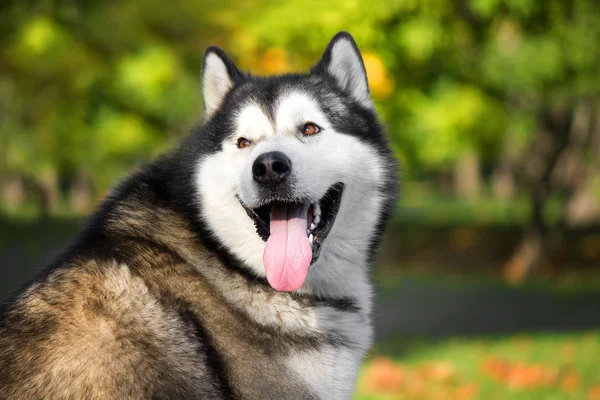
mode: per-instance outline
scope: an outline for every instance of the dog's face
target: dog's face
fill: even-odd
[[[309,74],[259,78],[242,75],[221,49],[209,48],[205,55],[203,69],[203,90],[206,112],[202,134],[209,135],[214,147],[198,164],[196,181],[200,191],[202,218],[219,241],[259,276],[266,276],[272,287],[282,291],[294,291],[322,280],[343,279],[343,270],[332,265],[332,259],[344,260],[353,265],[367,262],[385,208],[394,194],[395,167],[374,112],[361,55],[350,35],[342,33],[333,38],[321,60]]]

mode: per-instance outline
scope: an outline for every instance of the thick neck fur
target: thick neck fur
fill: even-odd
[[[265,371],[271,367],[290,375],[283,378],[288,384],[282,386],[276,383],[255,388],[258,394],[247,393],[247,398],[306,398],[295,394],[279,392],[283,388],[295,386],[289,382],[298,380],[320,399],[348,399],[353,391],[359,364],[371,343],[370,305],[371,301],[370,287],[364,269],[352,276],[350,269],[358,267],[348,257],[351,253],[341,258],[348,274],[344,289],[354,288],[354,292],[339,291],[337,296],[325,296],[311,288],[297,293],[278,292],[271,288],[264,279],[256,277],[222,249],[215,254],[218,244],[210,239],[210,234],[190,214],[185,202],[169,189],[153,184],[165,178],[157,179],[148,171],[134,177],[123,197],[113,199],[107,204],[102,223],[107,235],[125,242],[141,242],[156,249],[158,254],[145,254],[139,251],[132,251],[133,259],[122,260],[133,272],[142,276],[152,290],[161,291],[168,286],[169,292],[160,296],[174,296],[189,307],[208,328],[216,349],[223,352],[225,360],[231,368],[230,375],[256,369]],[[161,253],[171,259],[181,259],[176,270],[166,269],[161,263]],[[258,353],[250,352],[249,347],[241,346],[244,340],[257,340],[255,345],[263,349]],[[263,354],[275,353],[281,365],[260,358]],[[325,287],[325,281],[334,278],[323,275],[316,278],[324,281],[316,287]],[[247,366],[239,355],[249,353]],[[263,378],[257,376],[250,388],[260,383]],[[237,391],[249,390],[245,387],[233,388]],[[226,336],[218,332],[234,331]],[[139,272],[136,265],[145,265]],[[273,396],[264,395],[273,389]]]
[[[221,278],[234,279],[260,287],[267,292],[278,293],[270,288],[265,278],[257,276],[217,241],[201,220],[193,195],[183,190],[185,173],[176,178],[162,162],[157,162],[134,175],[116,191],[116,196],[103,205],[98,216],[92,222],[95,226],[99,223],[105,227],[107,234],[149,241],[158,244],[180,256],[191,265],[198,266],[206,265],[202,258],[213,252],[218,256],[214,260],[227,274]],[[325,252],[319,261],[311,267],[305,288],[290,296],[298,298],[305,296],[336,301],[350,301],[368,312],[370,308],[371,290],[367,275],[367,255],[366,241],[362,240],[355,243],[349,240],[346,247],[336,247],[333,251]],[[215,272],[200,269],[199,273],[208,274]],[[170,180],[172,185],[163,185]],[[278,295],[287,296],[287,292]]]

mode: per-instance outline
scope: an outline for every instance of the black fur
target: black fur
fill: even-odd
[[[369,257],[372,261],[384,227],[394,208],[397,192],[397,168],[383,130],[373,109],[362,104],[345,91],[326,70],[331,57],[331,49],[336,40],[350,39],[359,59],[361,54],[348,33],[340,33],[332,40],[320,62],[313,67],[310,74],[292,74],[274,77],[256,77],[241,73],[221,49],[214,47],[208,48],[206,55],[213,53],[223,60],[233,84],[232,88],[225,96],[219,108],[194,129],[177,148],[155,161],[143,167],[121,182],[88,220],[69,248],[50,264],[45,271],[6,302],[0,311],[0,327],[9,329],[12,324],[19,325],[20,321],[13,321],[8,313],[18,307],[18,300],[33,283],[45,281],[56,269],[67,269],[83,260],[113,261],[131,266],[133,274],[140,252],[135,247],[154,246],[160,257],[165,257],[171,264],[184,263],[182,256],[176,250],[167,246],[150,242],[139,236],[115,235],[111,230],[111,222],[120,217],[119,206],[136,198],[145,198],[143,206],[149,209],[166,210],[183,217],[198,246],[217,256],[221,264],[245,278],[249,285],[257,285],[263,288],[269,287],[265,278],[256,276],[251,270],[219,241],[202,216],[203,205],[195,184],[195,168],[202,159],[220,150],[222,142],[233,135],[234,116],[250,99],[263,108],[268,116],[274,118],[274,99],[289,91],[298,90],[307,93],[316,100],[336,130],[353,136],[376,150],[387,166],[387,174],[379,189],[384,199],[384,206],[377,223],[376,233],[369,246]],[[186,306],[182,305],[178,314],[202,347],[200,351],[208,357],[207,363],[221,398],[231,399],[235,397],[227,377],[227,367],[212,346],[212,338]],[[359,313],[360,310],[354,298],[326,298],[292,294],[295,300],[311,305],[327,306],[342,312]],[[352,346],[345,336],[336,332],[328,332],[323,336],[305,337],[291,335],[286,339],[305,348],[317,347],[324,342],[336,347]],[[156,393],[157,397],[169,397],[183,390],[175,382],[170,386],[166,385],[163,393]],[[49,317],[45,325],[37,325],[36,329],[52,332],[56,324]],[[279,332],[261,327],[267,336],[279,337]],[[24,340],[29,333],[27,326],[16,327],[23,330]],[[0,373],[0,381],[11,378]]]

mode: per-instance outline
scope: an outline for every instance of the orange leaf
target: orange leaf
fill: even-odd
[[[365,374],[365,384],[370,390],[381,392],[389,392],[393,393],[399,390],[404,381],[404,372],[401,367],[397,366],[390,360],[383,357],[379,357],[372,362]]]
[[[587,400],[600,400],[600,384],[595,384],[597,385],[592,386],[588,392]]]
[[[479,388],[477,384],[473,383],[468,383],[470,384],[465,384],[458,387],[455,394],[454,399],[459,400],[469,400],[476,396],[479,390]]]
[[[482,371],[496,380],[512,388],[519,389],[543,386],[551,386],[555,384],[558,378],[558,372],[556,369],[547,367],[540,365],[528,365],[521,363],[510,362],[495,358],[484,360],[481,366]]]
[[[363,60],[367,74],[371,92],[374,97],[384,99],[390,96],[393,91],[395,82],[393,78],[387,70],[381,58],[376,53],[368,52],[363,52]]]
[[[288,55],[285,50],[277,48],[270,48],[264,53],[260,59],[260,68],[261,72],[268,74],[279,74],[283,73],[288,72],[290,68],[288,60]]]
[[[426,379],[429,379],[444,383],[451,381],[454,377],[456,373],[456,368],[452,363],[445,361],[439,361],[437,362],[429,363],[421,368],[421,372]]]
[[[562,380],[561,385],[561,389],[565,392],[566,392],[570,393],[575,391],[579,388],[580,384],[580,377],[575,373],[568,373]]]

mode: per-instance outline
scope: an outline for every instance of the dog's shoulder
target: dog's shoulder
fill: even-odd
[[[226,391],[215,377],[206,357],[207,346],[196,318],[184,304],[162,293],[138,267],[111,261],[100,261],[91,259],[55,269],[16,297],[8,307],[0,325],[0,391],[12,398],[54,398],[76,393],[78,397],[92,397],[101,393],[113,398],[148,398],[154,396],[165,398],[223,398]]]
[[[149,167],[132,175],[108,196],[67,250],[49,265],[47,269],[4,304],[0,316],[0,392],[11,398],[44,398],[67,397],[71,394],[84,398],[102,393],[115,398],[148,398],[154,395],[163,398],[223,398],[223,391],[206,360],[206,346],[195,319],[184,304],[173,295],[174,288],[181,290],[197,279],[197,272],[183,260],[186,245],[196,239],[187,220],[169,205],[168,192]]]
[[[135,397],[146,398],[160,393],[194,398],[203,392],[205,398],[220,398],[204,362],[204,358],[194,325],[179,304],[163,302],[155,295],[142,278],[125,265],[114,262],[91,261],[56,269],[21,293],[6,310],[0,328],[0,391],[11,398],[53,398],[75,393],[82,397],[90,397],[102,393],[116,398]]]

